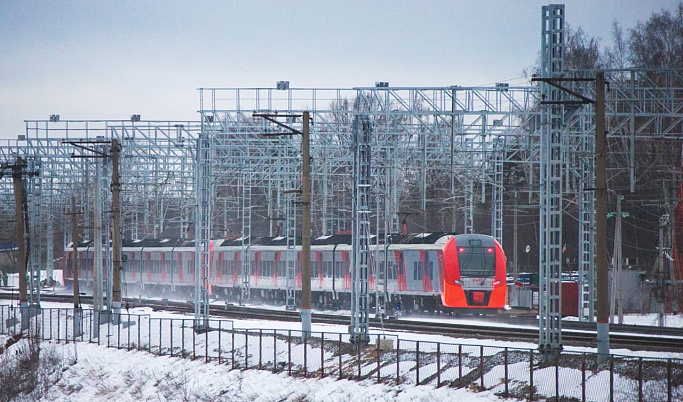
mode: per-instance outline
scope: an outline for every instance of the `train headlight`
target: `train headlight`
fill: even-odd
[[[458,285],[462,285],[462,282],[459,280],[454,280],[454,284]]]
[[[497,280],[495,281],[493,281],[492,285],[495,286],[497,286],[501,284],[501,281]]]

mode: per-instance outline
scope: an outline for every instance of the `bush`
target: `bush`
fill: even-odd
[[[4,353],[0,354],[0,401],[31,401],[46,396],[51,385],[60,380],[64,365],[62,357],[52,347],[42,349],[39,339],[35,336],[26,336],[14,343],[10,343],[9,339],[5,344]]]

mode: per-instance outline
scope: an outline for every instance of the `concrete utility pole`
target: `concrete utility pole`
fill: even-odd
[[[112,287],[112,309],[115,317],[119,316],[121,309],[121,247],[120,224],[120,209],[119,196],[120,190],[119,167],[119,145],[117,139],[112,139],[112,147],[111,151],[112,163],[112,195],[113,235],[112,239],[113,245],[113,254],[112,258],[113,264]]]
[[[77,216],[79,213],[76,212],[76,197],[73,195],[71,205],[71,213],[70,213],[72,220],[72,266],[73,290],[73,294],[74,298],[73,302],[74,318],[73,333],[74,339],[78,336],[82,335],[82,310],[80,304],[80,299],[78,275],[78,254],[77,249],[79,241],[78,231]],[[99,334],[99,325],[93,326],[94,333]],[[96,322],[99,323],[99,311],[97,311]]]
[[[596,271],[597,323],[597,348],[600,362],[608,358],[610,349],[609,342],[609,312],[608,279],[607,237],[606,218],[606,195],[607,191],[606,174],[606,138],[605,115],[605,81],[604,72],[596,72],[596,81],[595,122],[596,126],[595,159],[595,187],[596,232],[595,238],[596,242],[595,253]]]
[[[311,268],[310,264],[311,230],[310,204],[311,196],[310,161],[310,111],[304,111],[302,115],[266,114],[254,113],[252,117],[261,117],[273,123],[291,131],[286,133],[265,133],[266,136],[289,135],[302,134],[302,159],[303,159],[301,192],[302,202],[302,247],[301,251],[302,303],[301,320],[302,318],[302,338],[306,338],[310,336],[311,330]],[[302,132],[277,120],[278,117],[285,118],[296,118],[301,117],[303,125]]]
[[[16,161],[16,163],[12,168],[12,175],[15,201],[16,223],[16,241],[18,250],[19,280],[20,305],[22,308],[28,306],[27,287],[27,277],[26,279],[27,268],[24,225],[23,202],[24,197],[23,174],[23,159],[19,156]]]
[[[665,233],[670,223],[668,213],[659,217],[659,239],[658,256],[656,264],[656,292],[659,311],[658,314],[658,326],[662,327],[665,326],[665,318],[667,297],[667,287],[666,280],[668,272],[667,265],[666,254],[665,250],[668,244],[665,239],[666,237]]]
[[[102,283],[103,275],[102,268],[102,230],[100,204],[100,164],[99,159],[96,159],[94,190],[93,215],[94,225],[93,266],[93,311],[98,315],[101,310],[102,298]]]

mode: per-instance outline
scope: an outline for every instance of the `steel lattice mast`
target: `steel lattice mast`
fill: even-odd
[[[551,360],[558,356],[562,349],[561,308],[562,238],[562,204],[564,164],[564,109],[560,103],[563,99],[563,91],[549,84],[542,83],[543,93],[548,103],[542,106],[541,123],[542,127],[541,140],[540,208],[539,277],[539,348],[545,361]],[[564,5],[550,5],[543,8],[543,25],[541,75],[543,79],[554,79],[563,72],[564,62]]]

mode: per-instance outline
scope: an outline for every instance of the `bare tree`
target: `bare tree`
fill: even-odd
[[[630,50],[630,59],[633,65],[642,68],[656,68],[667,67],[678,68],[683,67],[683,2],[680,2],[673,12],[664,9],[658,14],[653,14],[647,22],[639,22],[636,27],[630,30],[629,46]]]
[[[616,21],[614,21],[612,27],[612,35],[614,44],[613,48],[607,48],[605,51],[605,60],[607,67],[620,69],[624,69],[628,67],[629,47],[622,28],[620,24]]]
[[[568,25],[567,30],[565,56],[565,69],[569,70],[580,69],[595,69],[605,67],[604,57],[600,49],[600,38],[588,35],[581,26],[575,30]]]

